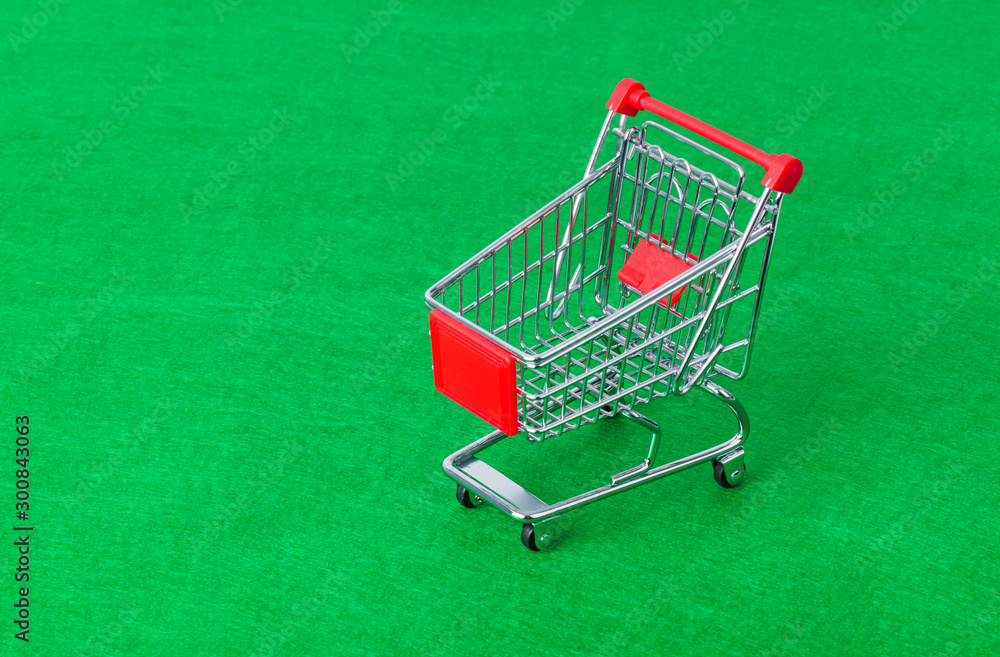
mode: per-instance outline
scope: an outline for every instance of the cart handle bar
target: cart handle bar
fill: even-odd
[[[791,193],[802,176],[802,164],[800,160],[787,154],[769,154],[700,120],[651,97],[642,84],[634,80],[626,78],[617,85],[607,105],[608,110],[628,116],[635,116],[638,110],[646,110],[698,134],[756,163],[765,169],[765,176],[762,182],[764,186],[781,193]]]

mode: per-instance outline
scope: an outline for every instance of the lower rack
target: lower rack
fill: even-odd
[[[524,546],[533,551],[548,549],[554,544],[564,525],[564,514],[568,511],[705,462],[712,462],[715,481],[725,488],[735,488],[745,478],[744,447],[749,431],[749,420],[745,408],[731,393],[711,381],[702,381],[698,387],[726,404],[735,415],[739,425],[738,432],[730,439],[716,446],[666,464],[654,467],[661,435],[660,426],[654,421],[632,410],[621,411],[620,415],[651,431],[650,447],[645,460],[638,465],[612,476],[609,484],[552,504],[547,503],[477,457],[478,453],[510,436],[497,430],[449,456],[444,462],[444,471],[457,482],[456,496],[461,504],[468,508],[475,508],[487,502],[522,523],[521,540]]]

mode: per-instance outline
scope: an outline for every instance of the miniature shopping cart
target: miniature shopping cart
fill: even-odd
[[[770,255],[783,195],[792,192],[802,173],[801,161],[788,155],[770,155],[651,97],[641,84],[627,78],[617,86],[583,179],[468,260],[427,292],[435,385],[440,392],[494,426],[496,430],[445,459],[444,470],[458,482],[457,497],[466,508],[488,502],[522,523],[521,541],[532,551],[549,546],[564,512],[704,462],[712,462],[716,482],[729,489],[744,480],[744,443],[748,434],[748,415],[737,399],[716,382],[719,377],[742,379],[749,365]],[[610,477],[609,484],[554,504],[546,503],[476,456],[508,436],[523,434],[531,441],[540,441],[619,414],[652,432],[647,455],[640,464]],[[640,405],[668,395],[683,395],[696,388],[722,401],[737,417],[739,432],[719,445],[663,465],[656,462],[661,432],[658,424],[634,410]],[[639,110],[649,111],[765,168],[762,188],[754,195],[744,187],[745,171],[739,164],[696,140],[652,120],[629,126]]]

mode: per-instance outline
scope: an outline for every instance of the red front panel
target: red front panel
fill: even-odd
[[[475,332],[440,310],[430,312],[430,326],[435,384],[439,391],[506,434],[512,436],[518,433],[516,386],[516,359],[511,353]]]

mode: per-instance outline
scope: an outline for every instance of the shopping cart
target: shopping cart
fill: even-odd
[[[640,83],[627,79],[618,84],[607,105],[609,110],[582,180],[500,237],[427,291],[435,384],[439,391],[493,425],[496,430],[445,459],[444,471],[458,482],[457,499],[470,509],[485,501],[523,523],[521,540],[532,551],[550,545],[567,511],[701,463],[712,462],[715,480],[726,489],[739,485],[744,477],[744,445],[749,428],[746,409],[715,380],[720,376],[742,379],[749,365],[770,255],[783,196],[793,190],[803,172],[801,162],[787,154],[770,155],[651,97]],[[609,484],[553,504],[546,503],[477,457],[477,453],[519,432],[536,442],[616,414],[637,423],[651,432],[648,451],[642,463],[610,477]],[[715,447],[656,466],[661,428],[634,408],[666,395],[683,395],[696,388],[722,401],[737,416],[738,433]],[[764,167],[763,189],[756,196],[744,189],[745,171],[739,164],[699,142],[651,120],[628,126],[639,109],[651,112]],[[613,153],[602,163],[605,144],[608,134],[614,134]]]

